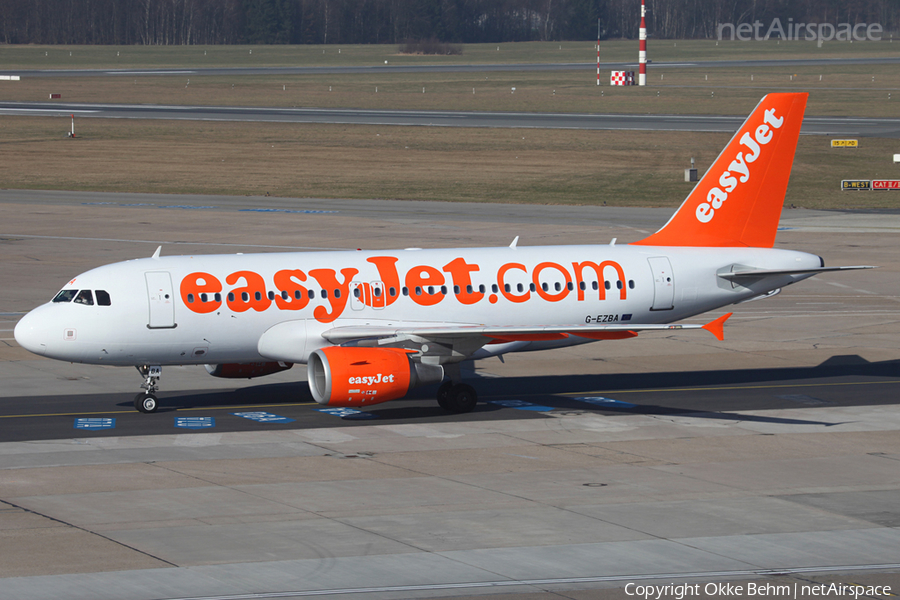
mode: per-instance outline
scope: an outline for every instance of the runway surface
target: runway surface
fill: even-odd
[[[71,277],[98,264],[150,255],[159,243],[165,253],[244,252],[299,248],[347,248],[435,247],[506,245],[517,234],[522,245],[636,240],[666,221],[668,211],[631,209],[106,194],[1,191],[0,240],[4,286],[0,290],[0,538],[5,549],[0,560],[0,598],[143,599],[281,597],[413,598],[492,594],[532,594],[529,598],[624,598],[627,583],[779,584],[845,583],[900,586],[900,410],[898,406],[900,299],[900,214],[786,210],[777,246],[820,253],[828,264],[877,264],[880,270],[819,275],[768,300],[736,306],[723,343],[702,335],[649,336],[479,362],[468,375],[484,400],[475,412],[460,417],[440,413],[425,387],[412,399],[372,407],[370,420],[317,412],[305,389],[303,367],[251,382],[214,380],[200,368],[164,368],[160,414],[140,415],[128,406],[140,380],[135,371],[54,362],[30,355],[12,342],[11,330],[21,314],[50,297]]]
[[[651,115],[475,112],[451,111],[387,110],[239,107],[203,107],[147,105],[71,104],[0,102],[0,115],[45,116],[76,115],[80,118],[110,118],[270,122],[461,127],[546,128],[569,129],[734,132],[747,116],[686,115]],[[828,117],[805,116],[801,133],[808,135],[866,136],[900,138],[900,118]]]
[[[153,76],[183,75],[187,74],[216,76],[329,74],[400,73],[482,72],[515,71],[579,70],[597,68],[597,62],[578,63],[465,64],[447,65],[380,65],[269,67],[183,68],[138,69],[61,69],[5,70],[0,74],[29,77]],[[653,68],[679,68],[692,67],[715,68],[800,66],[900,64],[900,57],[862,57],[856,58],[704,61],[651,62]],[[637,62],[603,62],[600,69],[616,69],[637,68]]]

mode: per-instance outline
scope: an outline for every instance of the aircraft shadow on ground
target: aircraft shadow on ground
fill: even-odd
[[[437,419],[442,420],[478,420],[498,411],[525,417],[528,411],[511,410],[495,401],[517,400],[562,411],[592,412],[599,414],[636,414],[789,424],[834,424],[812,421],[728,413],[738,411],[897,403],[896,392],[859,394],[850,392],[847,384],[883,380],[887,383],[900,381],[900,360],[870,362],[856,355],[834,356],[816,367],[754,369],[690,372],[667,372],[601,375],[551,375],[499,378],[476,377],[467,381],[477,389],[482,402],[469,415],[450,415],[433,403],[436,384],[416,389],[407,398],[366,409],[381,420]],[[228,391],[202,392],[173,396],[162,394],[160,411],[202,407],[254,409],[254,405],[309,404],[318,409],[303,382],[268,384],[260,384]],[[578,399],[580,395],[611,399],[609,403],[590,404]]]

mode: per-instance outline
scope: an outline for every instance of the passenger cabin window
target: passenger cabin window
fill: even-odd
[[[74,298],[77,293],[77,290],[62,290],[54,297],[55,298],[51,301],[56,303],[63,302],[71,302]]]
[[[109,293],[103,290],[96,290],[95,294],[96,296],[97,304],[101,306],[111,306],[111,299]]]
[[[92,305],[94,304],[92,291],[88,290],[81,290],[75,298],[74,302],[78,304],[88,305]]]

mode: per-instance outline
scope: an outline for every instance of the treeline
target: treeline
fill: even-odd
[[[640,0],[0,0],[0,43],[156,45],[183,44],[334,44],[400,43],[414,39],[458,43],[596,39],[598,18],[601,24],[603,38],[635,38],[638,33]],[[886,32],[897,31],[900,24],[900,0],[647,0],[649,35],[656,38],[715,38],[717,24],[761,21],[767,25],[776,17],[783,21],[827,23],[880,23]]]

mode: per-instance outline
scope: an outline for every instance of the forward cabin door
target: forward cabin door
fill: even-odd
[[[654,284],[654,298],[651,310],[670,310],[674,308],[674,277],[669,259],[666,257],[650,257],[648,260],[653,276]]]
[[[170,274],[166,272],[146,272],[145,276],[149,302],[149,321],[147,327],[152,329],[161,328],[172,328],[176,326],[174,319],[174,304],[173,289]]]

